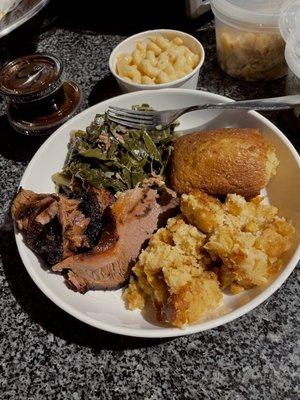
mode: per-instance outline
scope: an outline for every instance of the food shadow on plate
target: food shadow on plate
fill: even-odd
[[[184,117],[179,118],[179,123],[184,122],[183,118],[187,121],[189,121],[185,118],[190,118],[190,115],[193,114],[193,121],[196,120],[196,125],[183,129],[180,128],[180,123],[176,130],[180,135],[192,133],[199,131],[204,131],[209,130],[220,129],[228,127],[232,128],[234,127],[238,127],[238,124],[236,122],[236,112],[232,110],[210,112],[211,114],[208,118],[204,118],[205,113],[207,113],[207,109],[202,111],[194,111],[191,113],[185,115]]]
[[[166,324],[168,323],[160,322],[158,321],[154,307],[153,307],[149,304],[146,305],[146,306],[141,312],[142,317],[148,322],[153,325],[162,328],[170,328],[170,325]],[[184,330],[183,333],[184,335]]]
[[[33,282],[27,272],[21,260],[15,244],[13,225],[8,218],[4,226],[0,228],[0,255],[2,259],[4,275],[9,286],[11,292],[18,303],[33,323],[38,324],[46,331],[52,333],[56,336],[69,343],[73,343],[85,347],[90,348],[97,353],[105,349],[119,351],[142,348],[146,348],[167,342],[172,339],[151,339],[135,338],[117,335],[102,331],[81,322],[68,314],[62,310],[46,297]],[[13,309],[12,313],[17,311]]]

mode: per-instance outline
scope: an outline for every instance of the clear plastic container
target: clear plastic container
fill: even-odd
[[[300,18],[300,0],[288,0],[283,5],[279,24],[281,33],[286,43],[285,52],[285,56],[288,67],[288,73],[286,81],[286,94],[291,95],[300,94],[300,28],[299,24]],[[300,128],[300,108],[293,109],[293,116],[289,113],[291,118],[293,119],[293,124]]]
[[[299,26],[292,36],[290,36],[286,46],[285,53],[286,60],[289,68],[287,77],[286,82],[286,94],[300,94],[300,28]]]
[[[249,81],[264,81],[273,80],[284,76],[287,72],[287,66],[285,61],[284,52],[285,44],[279,30],[279,22],[280,10],[285,0],[211,0],[211,4],[215,19],[216,38],[218,62],[222,70],[233,77]]]

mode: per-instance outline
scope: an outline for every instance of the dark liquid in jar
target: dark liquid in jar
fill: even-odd
[[[56,57],[50,55],[34,54],[25,57],[21,57],[6,64],[0,71],[0,93],[7,98],[7,112],[10,123],[17,130],[28,135],[49,134],[74,114],[80,104],[81,98],[81,91],[77,84],[73,82],[64,82],[63,84],[61,79],[63,68],[60,62]]]
[[[8,113],[10,121],[16,129],[28,134],[39,131],[40,134],[45,128],[45,132],[52,127],[55,127],[59,125],[69,118],[76,110],[81,100],[81,91],[75,83],[71,82],[64,82],[62,86],[51,95],[45,98],[27,103],[21,104],[10,102],[8,106]]]

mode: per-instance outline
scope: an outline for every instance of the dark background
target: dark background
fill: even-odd
[[[299,273],[296,269],[282,287],[265,303],[237,320],[213,330],[181,338],[158,340],[132,338],[114,335],[89,327],[65,313],[45,297],[29,277],[19,257],[14,240],[13,227],[8,214],[11,201],[24,171],[34,153],[45,139],[25,137],[13,131],[7,122],[4,103],[1,99],[0,106],[0,375],[0,399],[146,399],[150,400],[165,399],[295,400],[299,398],[299,348],[297,340],[299,333]],[[82,109],[119,93],[119,89],[110,74],[107,64],[110,52],[122,40],[133,33],[152,28],[167,28],[182,29],[195,35],[205,47],[206,59],[199,78],[198,88],[240,99],[284,95],[285,79],[264,83],[250,83],[233,80],[217,67],[213,21],[210,14],[194,22],[185,19],[184,1],[117,2],[90,1],[74,2],[54,1],[33,20],[0,42],[2,61],[37,51],[55,54],[64,64],[66,77],[77,81],[81,86],[85,96]],[[280,112],[268,115],[285,133],[299,150],[299,135]]]

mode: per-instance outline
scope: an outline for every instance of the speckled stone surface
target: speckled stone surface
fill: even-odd
[[[29,160],[43,141],[20,136],[9,128],[4,112],[2,101],[0,121],[0,257],[0,399],[7,399],[113,399],[155,399],[268,400],[295,400],[299,398],[299,269],[295,270],[282,287],[266,302],[248,314],[226,325],[213,330],[189,336],[167,340],[145,340],[112,335],[92,328],[76,320],[61,310],[47,299],[30,279],[18,255],[14,240],[11,222],[7,214],[11,200]],[[33,44],[40,51],[53,53],[65,63],[66,76],[78,82],[84,90],[85,98],[82,108],[117,94],[118,90],[109,73],[107,62],[111,49],[127,35],[103,34],[93,30],[65,29],[61,20],[42,32]],[[284,91],[284,80],[259,84],[238,82],[224,75],[216,66],[213,25],[209,23],[202,26],[195,34],[203,43],[206,53],[206,59],[199,81],[199,88],[226,95],[237,99],[281,95]],[[299,137],[283,126],[287,135],[299,151]],[[281,114],[271,116],[278,125],[282,122]],[[23,47],[19,52],[26,53]]]

